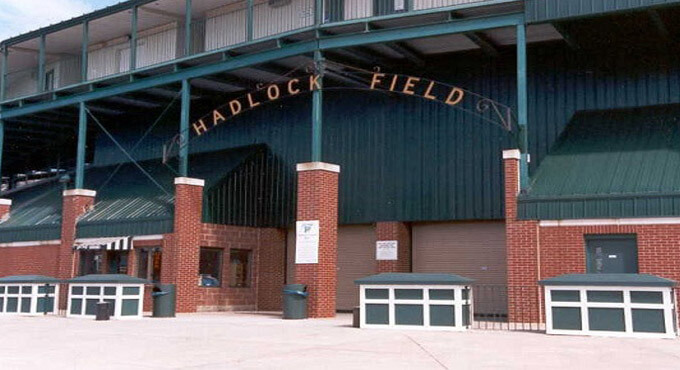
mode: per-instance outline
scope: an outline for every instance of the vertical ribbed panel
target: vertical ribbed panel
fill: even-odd
[[[539,22],[549,20],[576,17],[580,17],[605,13],[627,11],[650,6],[659,6],[675,4],[680,2],[679,0],[526,0],[525,10],[528,22]]]

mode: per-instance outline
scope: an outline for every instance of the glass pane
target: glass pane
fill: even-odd
[[[395,307],[395,321],[396,325],[416,325],[423,326],[423,305],[397,304]]]
[[[614,331],[621,332],[625,331],[624,310],[616,308],[589,308],[588,311],[590,330],[601,331]]]
[[[633,329],[634,332],[662,333],[666,332],[664,317],[664,311],[660,309],[632,309]]]
[[[4,312],[4,297],[0,297],[0,312]]]
[[[554,302],[580,302],[580,292],[572,290],[551,290],[550,292],[551,300]]]
[[[101,287],[96,287],[96,286],[94,287],[87,287],[86,290],[86,294],[89,295],[100,295],[101,291]]]
[[[21,289],[22,294],[31,294],[32,292],[32,286],[22,286]]]
[[[365,291],[365,295],[366,299],[389,299],[389,290],[387,289],[366,289]]]
[[[462,299],[464,300],[468,300],[469,298],[470,289],[463,289],[462,292]]]
[[[619,303],[623,302],[623,291],[587,291],[587,296],[588,302],[598,302]]]
[[[31,311],[31,303],[32,299],[27,297],[25,298],[21,298],[21,312],[24,313],[30,313]]]
[[[137,299],[123,299],[122,302],[122,310],[121,315],[124,316],[134,316],[138,314],[139,306],[139,300]]]
[[[455,291],[451,289],[430,289],[429,292],[429,298],[432,300],[454,300],[454,297]]]
[[[41,285],[39,286],[38,287],[38,293],[41,294],[46,294],[46,289],[48,293],[49,294],[54,294],[55,290],[55,286],[51,285],[49,286]]]
[[[74,295],[83,295],[83,287],[81,286],[72,286],[71,289],[71,294]]]
[[[201,286],[214,287],[220,286],[222,251],[221,249],[207,248],[201,248],[200,253],[199,273],[201,278],[200,283]]]
[[[139,295],[140,289],[139,287],[123,287],[123,295]]]
[[[430,305],[430,326],[455,326],[455,306],[451,305]]]
[[[250,250],[244,250],[232,249],[230,252],[230,267],[229,271],[230,275],[230,287],[248,287],[250,283],[249,274],[249,270]]]
[[[116,287],[104,287],[104,295],[108,296],[115,295],[116,295]]]
[[[0,286],[0,294],[4,294],[5,292],[5,286]]]
[[[96,313],[96,306],[99,301],[98,299],[86,299],[85,315],[95,315]]]
[[[78,298],[73,298],[75,299],[71,299],[71,309],[70,314],[75,315],[81,315],[82,313],[82,299]]]
[[[471,318],[470,309],[470,305],[463,305],[462,309],[463,321],[463,326],[469,326],[470,324]]]
[[[389,312],[387,304],[366,304],[366,324],[374,324],[385,325],[389,324]]]
[[[577,307],[552,307],[552,325],[553,329],[570,330],[582,330],[581,309]]]
[[[7,298],[7,305],[6,312],[10,313],[14,313],[18,312],[18,298],[14,297],[10,298]]]
[[[10,294],[19,294],[19,286],[9,286],[7,289],[7,293]]]
[[[39,297],[37,301],[37,312],[40,313],[49,312],[47,313],[53,312],[54,306],[54,298],[52,297],[44,298],[46,297]]]
[[[421,289],[395,289],[395,299],[423,299],[423,290]]]
[[[635,291],[631,291],[631,302],[634,303],[659,303],[659,304],[663,303],[663,297],[662,292],[653,292]]]

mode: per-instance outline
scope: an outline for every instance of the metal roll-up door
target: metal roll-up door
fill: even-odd
[[[362,225],[358,226],[343,226],[338,229],[338,266],[337,297],[336,306],[338,310],[350,310],[355,306],[359,306],[359,298],[358,287],[353,283],[356,279],[370,275],[375,274],[377,270],[377,264],[375,260],[375,231],[373,225]]]
[[[416,224],[412,226],[413,262],[413,271],[423,273],[452,273],[475,279],[475,311],[483,314],[504,315],[507,311],[507,277],[505,235],[505,224],[501,222],[453,222],[441,223]]]

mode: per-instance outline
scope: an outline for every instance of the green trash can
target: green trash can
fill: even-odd
[[[176,311],[176,285],[172,284],[158,284],[154,286],[152,293],[153,303],[153,317],[160,318],[175,317]]]
[[[283,319],[307,319],[307,299],[308,295],[306,285],[300,284],[289,284],[284,286],[283,291]]]

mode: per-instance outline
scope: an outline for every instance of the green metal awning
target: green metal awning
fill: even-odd
[[[547,156],[542,162],[531,180],[529,189],[518,197],[518,216],[522,219],[556,220],[561,219],[651,217],[680,216],[680,105],[663,106],[611,111],[584,112],[576,114]]]
[[[453,274],[437,274],[415,273],[383,273],[381,274],[373,275],[355,280],[355,284],[360,285],[466,285],[470,284],[475,280]]]
[[[671,287],[677,285],[676,281],[659,277],[654,275],[646,274],[566,274],[555,277],[539,281],[539,284],[549,286],[618,286]]]

